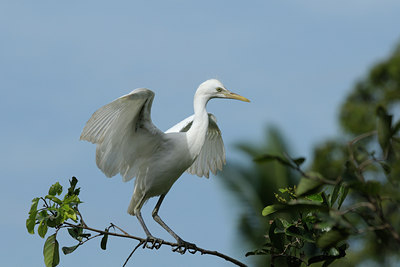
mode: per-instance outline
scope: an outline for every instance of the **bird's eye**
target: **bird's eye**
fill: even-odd
[[[216,88],[217,93],[218,92],[221,92],[223,89],[220,87]]]

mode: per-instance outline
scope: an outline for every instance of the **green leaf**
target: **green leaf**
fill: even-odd
[[[67,194],[68,196],[75,195],[79,195],[80,191],[80,188],[75,189],[76,185],[78,181],[76,178],[77,177],[72,177],[72,179],[70,181],[70,187],[68,189],[68,194]]]
[[[390,140],[392,136],[392,128],[391,130],[392,122],[392,116],[387,114],[387,113],[384,107],[380,106],[377,109],[377,116],[378,118],[377,123],[377,127],[378,141],[385,154],[385,150],[386,152],[390,144]]]
[[[358,181],[358,179],[356,175],[357,171],[353,164],[349,161],[346,161],[345,166],[345,168],[342,174],[342,177],[344,181],[348,183],[352,183]]]
[[[106,247],[108,239],[108,234],[104,234],[101,240],[101,241],[100,245],[101,249],[106,250]],[[106,232],[108,233],[108,230],[110,229],[106,228],[105,231]]]
[[[339,184],[336,184],[332,192],[332,194],[330,200],[332,206],[333,206],[337,199],[338,198],[341,185],[341,183],[337,183]]]
[[[62,209],[57,209],[56,212],[56,216],[51,215],[51,217],[50,215],[47,221],[47,224],[48,226],[53,228],[58,226],[64,222],[64,210]]]
[[[372,196],[378,196],[381,190],[381,183],[377,181],[368,181],[365,183],[363,183],[361,187],[358,187],[362,190],[361,191],[366,193]]]
[[[397,134],[397,133],[400,129],[400,120],[398,121],[397,121],[393,127],[393,132],[392,130],[393,135]]]
[[[36,221],[36,219],[31,217],[29,217],[26,221],[26,226],[28,233],[33,234],[34,234],[34,229]]]
[[[64,211],[64,219],[66,220],[70,218],[71,219],[75,221],[76,223],[77,219],[77,215],[75,210],[68,205],[63,205],[59,208],[62,208]]]
[[[297,165],[295,166],[299,166],[298,167],[304,163],[306,159],[304,157],[301,157],[293,159],[292,158],[293,162]]]
[[[32,201],[31,207],[29,212],[29,216],[27,220],[26,221],[26,226],[28,233],[33,234],[34,234],[34,229],[36,222],[37,209],[39,198],[34,198]]]
[[[32,201],[31,207],[29,213],[30,214],[37,211],[38,201],[39,203],[39,198],[34,198]]]
[[[283,157],[276,155],[266,154],[256,158],[255,161],[258,162],[265,162],[276,161],[283,165],[285,165],[293,168],[294,167],[288,160]]]
[[[46,234],[48,229],[47,222],[45,220],[41,220],[38,228],[38,233],[40,237],[44,238]]]
[[[58,181],[57,183],[53,184],[50,188],[48,194],[53,196],[58,195],[60,195],[61,194],[63,189],[61,185],[60,185]]]
[[[383,169],[386,175],[389,175],[391,172],[391,166],[385,162],[381,161],[379,161],[379,163]]]
[[[77,244],[77,245],[69,247],[62,247],[62,252],[66,255],[71,253],[77,249],[81,244]]]
[[[336,246],[336,244],[343,240],[347,239],[348,235],[345,231],[333,230],[330,231],[325,233],[317,240],[317,245],[321,248],[325,250],[326,249]]]
[[[264,208],[262,212],[262,215],[265,216],[269,215],[285,207],[283,206],[285,205],[278,204],[274,204],[276,205],[270,205]]]
[[[59,263],[59,245],[57,240],[56,239],[56,233],[54,234],[49,236],[45,242],[43,251],[44,259],[44,260],[46,267],[54,267],[58,265]]]
[[[323,184],[324,183],[317,178],[322,176],[319,174],[314,174],[316,173],[309,175],[316,178],[314,179],[307,178],[305,177],[301,178],[301,179],[298,186],[297,187],[296,191],[296,195],[300,196],[312,193],[318,190]]]
[[[340,196],[338,202],[338,209],[340,209],[349,191],[349,187],[345,186],[341,186],[339,192]]]
[[[81,235],[83,231],[83,229],[78,227],[74,227],[72,228],[68,228],[68,232],[70,235],[70,236],[79,241],[83,240],[82,239]]]
[[[321,193],[316,193],[318,194],[314,194],[310,195],[304,197],[307,199],[313,201],[322,203],[323,201],[323,197],[322,199]]]
[[[70,205],[78,204],[82,203],[77,195],[66,195],[64,199],[64,203],[67,204],[72,204]]]
[[[300,258],[293,256],[285,255],[284,257],[286,258],[286,262],[288,267],[300,267],[303,262]]]
[[[60,205],[62,204],[62,201],[58,198],[52,195],[46,195],[45,198],[48,199],[49,199],[54,202]]]
[[[277,227],[276,221],[274,221],[271,225],[269,231],[269,237],[273,246],[274,247],[280,251],[283,251],[284,247],[285,238],[285,234],[281,233],[276,233],[274,232]]]
[[[285,230],[286,235],[296,237],[308,242],[313,243],[315,243],[315,241],[305,233],[295,226],[293,225],[289,227]]]

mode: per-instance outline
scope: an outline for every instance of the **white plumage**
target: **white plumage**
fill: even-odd
[[[141,88],[119,98],[97,110],[88,121],[83,130],[80,139],[97,144],[96,153],[96,164],[108,178],[120,173],[124,181],[129,181],[136,176],[134,192],[127,211],[132,215],[136,215],[147,234],[148,240],[153,242],[153,248],[156,243],[161,244],[161,240],[154,238],[145,225],[140,213],[141,208],[147,199],[154,196],[161,196],[153,212],[153,218],[170,233],[185,250],[196,245],[185,242],[166,225],[157,214],[162,201],[173,184],[181,175],[185,171],[195,175],[209,177],[209,172],[215,173],[222,168],[225,163],[225,152],[220,130],[217,125],[215,116],[207,112],[205,108],[208,101],[213,98],[230,98],[249,102],[249,100],[229,91],[218,80],[210,79],[201,84],[197,90],[194,99],[194,114],[174,126],[165,132],[160,131],[151,121],[151,108],[154,97],[154,93],[150,89]]]

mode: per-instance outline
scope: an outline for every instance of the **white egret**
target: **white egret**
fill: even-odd
[[[209,176],[209,171],[215,174],[217,170],[221,170],[225,162],[225,152],[220,130],[216,123],[216,118],[206,111],[206,105],[211,98],[227,98],[250,102],[246,98],[227,90],[221,82],[215,79],[211,79],[202,83],[198,88],[194,97],[194,114],[174,126],[165,132],[160,131],[152,122],[150,113],[154,95],[151,90],[143,88],[136,89],[129,93],[98,109],[87,122],[82,132],[80,139],[97,144],[96,153],[96,164],[108,178],[120,173],[124,181],[128,181],[135,177],[134,190],[128,209],[128,213],[137,217],[147,236],[147,240],[152,243],[152,248],[161,246],[162,240],[152,236],[141,216],[141,209],[144,203],[150,198],[156,196],[160,197],[152,213],[154,220],[158,223],[176,239],[179,246],[177,250],[182,253],[189,249],[196,249],[195,245],[184,241],[163,222],[158,214],[161,203],[173,184],[185,171],[200,176]]]

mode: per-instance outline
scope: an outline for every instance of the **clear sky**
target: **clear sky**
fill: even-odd
[[[388,55],[400,39],[400,2],[396,0],[342,0],[328,1],[312,0],[278,1],[79,1],[26,1],[4,0],[0,2],[0,60],[1,176],[2,182],[0,198],[2,205],[0,255],[3,266],[43,266],[42,248],[45,241],[26,232],[25,221],[32,197],[46,194],[49,185],[57,181],[66,186],[71,175],[77,176],[82,190],[82,210],[89,225],[102,229],[112,221],[132,234],[145,236],[136,219],[126,213],[134,183],[123,183],[119,176],[109,180],[98,170],[94,161],[95,145],[79,141],[80,133],[86,121],[97,108],[138,87],[147,87],[156,92],[152,114],[154,123],[163,131],[192,113],[192,98],[197,86],[206,79],[218,78],[230,89],[252,100],[250,104],[237,101],[212,100],[207,109],[216,115],[225,141],[228,160],[240,160],[241,156],[232,146],[239,141],[262,141],[266,125],[276,124],[289,140],[297,155],[309,156],[313,145],[339,133],[336,117],[338,107],[356,80],[362,78],[368,68]],[[219,251],[243,260],[245,251],[240,251],[234,241],[237,215],[217,175],[207,180],[184,174],[167,196],[160,210],[161,217],[185,239],[202,247]],[[121,266],[136,243],[110,238],[107,251],[100,250],[99,240],[90,242],[70,255],[61,255],[61,266]],[[138,250],[129,266],[229,266],[222,259],[211,256],[172,254],[167,246],[158,251]],[[156,201],[152,198],[143,210],[144,218],[154,235],[173,241],[151,218],[150,213]],[[74,245],[72,239],[60,236],[60,246]]]

